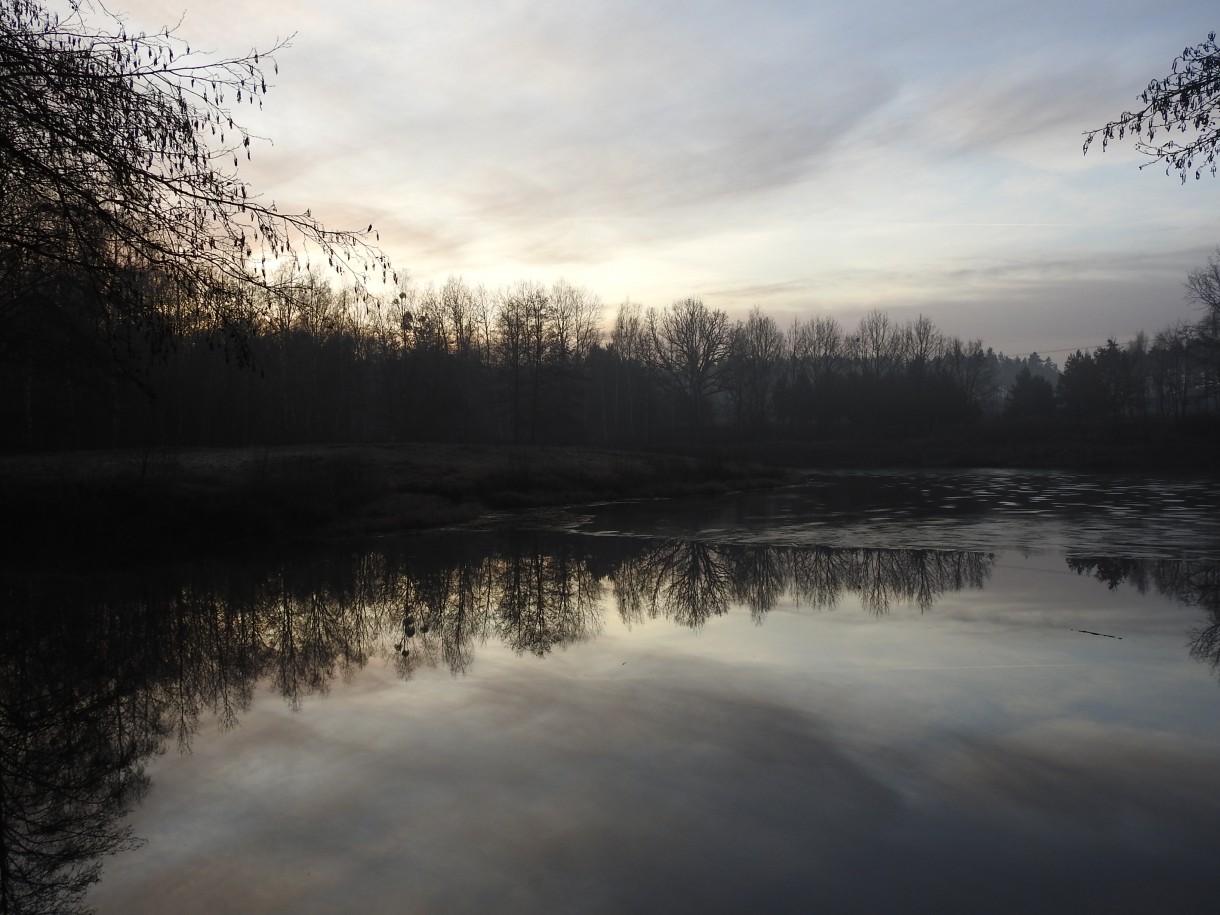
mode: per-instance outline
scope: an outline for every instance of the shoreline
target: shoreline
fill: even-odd
[[[273,546],[313,540],[353,539],[409,532],[472,521],[489,513],[628,499],[718,495],[735,490],[772,487],[794,481],[793,472],[752,461],[562,447],[388,444],[81,452],[0,456],[0,506],[11,530],[22,532],[11,554],[28,555],[56,550],[107,556],[125,553],[221,552],[250,545]]]
[[[708,496],[791,484],[810,471],[1000,468],[1176,476],[1215,476],[1220,467],[1220,451],[1213,436],[1187,440],[1108,441],[1104,435],[1057,440],[1016,430],[1001,437],[973,435],[971,442],[943,436],[895,441],[762,442],[719,445],[702,453],[634,452],[572,447],[439,444],[376,444],[98,451],[0,455],[0,510],[15,536],[10,558],[62,553],[80,556],[212,554],[250,547],[277,547],[305,541],[368,538],[465,523],[490,513],[633,499]]]

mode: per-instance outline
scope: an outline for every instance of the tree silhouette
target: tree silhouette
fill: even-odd
[[[207,59],[168,27],[152,35],[128,33],[122,20],[99,6],[86,18],[84,5],[74,2],[63,18],[35,0],[4,0],[0,5],[0,176],[5,191],[0,206],[0,322],[10,347],[19,348],[20,338],[55,332],[49,311],[73,311],[78,325],[98,327],[112,344],[117,327],[132,326],[155,348],[188,331],[209,328],[241,347],[248,333],[252,290],[275,285],[274,266],[278,259],[324,262],[362,289],[371,269],[387,277],[390,265],[374,246],[372,225],[362,231],[331,231],[310,213],[282,213],[259,197],[237,172],[242,160],[250,158],[252,136],[234,117],[240,106],[260,106],[268,88],[266,68],[278,71],[274,56],[287,42],[241,56]],[[195,313],[171,315],[163,307],[172,292],[189,302]]]
[[[702,428],[706,419],[711,396],[720,390],[723,364],[728,352],[730,337],[727,317],[723,311],[709,309],[698,298],[687,298],[675,302],[663,311],[649,310],[646,321],[650,361],[659,376],[685,400],[688,408],[691,426],[696,431]]]
[[[1165,162],[1166,174],[1176,171],[1184,184],[1191,174],[1198,180],[1205,169],[1215,176],[1217,172],[1216,156],[1220,141],[1220,49],[1216,42],[1216,34],[1212,31],[1204,42],[1186,49],[1172,62],[1170,75],[1162,79],[1153,79],[1139,97],[1144,106],[1133,112],[1125,111],[1119,118],[1085,134],[1084,153],[1100,136],[1103,152],[1113,139],[1132,135],[1137,150],[1152,157],[1152,162]],[[1171,138],[1174,133],[1185,135],[1182,141]]]
[[[1055,405],[1055,395],[1054,386],[1045,378],[1033,375],[1027,365],[1018,370],[1015,382],[1007,394],[1004,411],[1006,416],[1017,417],[1045,416],[1053,413]]]
[[[764,315],[756,305],[746,320],[738,322],[730,328],[724,371],[727,392],[733,407],[735,422],[740,430],[756,432],[765,426],[774,413],[776,389],[786,345],[784,336],[773,319]]]

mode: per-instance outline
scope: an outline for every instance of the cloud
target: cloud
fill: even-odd
[[[325,113],[314,120],[328,127],[327,139],[348,134],[358,122],[377,126],[359,152],[340,141],[334,158],[375,163],[389,195],[430,206],[451,219],[479,221],[523,237],[529,249],[554,220],[598,219],[610,227],[599,233],[634,238],[690,237],[728,204],[741,203],[809,179],[865,118],[895,92],[894,82],[878,67],[855,65],[853,80],[839,89],[822,74],[846,68],[846,51],[792,32],[782,18],[743,14],[742,8],[725,4],[699,16],[615,5],[579,7],[535,19],[517,5],[498,15],[481,10],[477,18],[458,8],[453,19],[470,29],[411,22],[432,40],[407,37],[395,55],[379,54],[388,69],[382,81],[362,79],[365,63],[348,72],[309,75],[310,87],[293,95]]]
[[[377,225],[398,266],[433,280],[458,271],[479,282],[567,276],[614,300],[628,295],[658,304],[697,290],[729,308],[837,309],[845,314],[874,307],[926,308],[945,325],[964,312],[941,312],[934,303],[971,301],[983,330],[1010,331],[1012,307],[1053,319],[1067,290],[1097,317],[1135,308],[1133,296],[1178,298],[1164,277],[1181,252],[1219,235],[1211,186],[1182,189],[1153,170],[1140,172],[1132,149],[1082,156],[1083,131],[1114,116],[1181,48],[1205,36],[1212,5],[1191,1],[1167,10],[1132,2],[858,2],[851,5],[719,2],[450,2],[264,3],[250,10],[233,0],[215,0],[206,11],[188,11],[183,33],[230,52],[295,30],[264,114],[252,115],[250,127],[275,139],[273,148],[257,148],[248,176],[286,209],[312,209],[334,225]],[[1095,271],[1068,278],[1051,269],[1012,271],[1012,263],[1085,263],[1102,249],[1132,265],[1140,252],[1168,252],[1160,264],[1123,291]],[[152,22],[176,21],[180,8],[162,0],[127,0]],[[233,22],[242,23],[243,42],[234,49]],[[1052,324],[1036,335],[1044,340],[1061,332]],[[1021,343],[987,339],[1008,350]]]

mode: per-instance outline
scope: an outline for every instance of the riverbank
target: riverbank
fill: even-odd
[[[61,550],[98,552],[220,550],[306,539],[366,537],[465,522],[489,512],[623,499],[705,495],[777,485],[789,480],[787,472],[755,462],[568,448],[397,444],[236,449],[80,452],[0,456],[0,510],[22,553]]]
[[[1082,427],[1065,423],[1008,421],[926,436],[837,436],[815,441],[761,441],[722,446],[692,454],[641,453],[559,447],[421,444],[350,445],[75,452],[0,456],[0,512],[11,535],[9,555],[197,553],[308,540],[375,536],[466,522],[491,512],[614,500],[706,495],[779,485],[798,477],[790,468],[1013,468],[1215,476],[1220,469],[1220,429],[1215,424]]]

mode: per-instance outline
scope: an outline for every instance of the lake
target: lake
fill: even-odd
[[[1212,481],[994,472],[816,474],[797,487],[711,499],[613,504],[484,519],[477,525],[361,544],[315,545],[288,553],[102,568],[60,561],[4,573],[4,687],[0,776],[5,892],[13,911],[69,911],[78,904],[101,913],[398,912],[1211,911],[1220,819],[1220,489]]]

